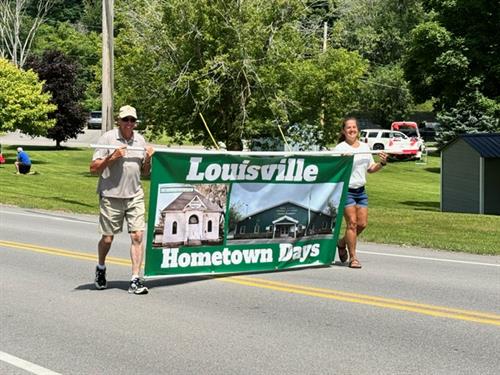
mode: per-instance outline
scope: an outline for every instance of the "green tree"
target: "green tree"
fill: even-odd
[[[53,0],[53,4],[51,8],[47,14],[47,22],[49,23],[66,22],[75,23],[81,18],[83,11],[83,0]],[[28,1],[29,5],[27,8],[27,14],[32,17],[35,17],[37,13],[37,8],[40,2],[39,0],[32,0]]]
[[[498,98],[500,94],[500,45],[499,41],[500,5],[499,0],[455,0],[451,1],[431,0],[424,0],[427,9],[435,15],[435,20],[441,24],[457,40],[456,49],[460,50],[469,62],[468,71],[469,82],[479,79],[481,83],[481,92],[488,98]]]
[[[33,136],[43,136],[47,134],[47,130],[54,125],[55,120],[49,120],[48,117],[57,107],[50,103],[51,95],[43,92],[43,84],[38,79],[37,75],[32,71],[24,71],[19,69],[13,64],[4,59],[0,59],[0,131],[13,131],[17,129],[26,134]]]
[[[294,150],[303,151],[317,151],[322,150],[326,145],[322,142],[324,142],[324,136],[319,124],[313,125],[305,123],[301,124],[295,124],[287,127],[288,143],[289,141]]]
[[[387,0],[383,1],[363,0],[338,0],[336,14],[338,18],[333,25],[332,38],[333,45],[356,51],[371,63],[368,72],[360,87],[360,104],[358,111],[380,125],[388,126],[392,121],[404,119],[415,104],[406,79],[401,68],[402,56],[409,39],[411,30],[426,17],[420,0]]]
[[[410,46],[403,66],[412,91],[417,102],[423,102],[433,97],[437,99],[435,106],[439,110],[443,105],[456,103],[461,96],[469,78],[469,61],[462,51],[463,47],[460,40],[456,39],[448,30],[435,21],[431,21],[420,24],[413,30]]]
[[[32,50],[32,54],[41,57],[45,51],[56,49],[62,52],[73,60],[78,66],[77,86],[82,86],[85,92],[85,96],[82,100],[82,104],[87,111],[95,110],[96,108],[100,108],[101,82],[100,68],[101,60],[101,37],[95,32],[89,32],[78,30],[77,27],[68,23],[58,23],[54,25],[42,25],[33,44]]]
[[[102,0],[83,0],[84,6],[84,11],[80,21],[87,29],[87,30],[96,32],[101,33],[102,31]]]
[[[364,0],[338,0],[336,12],[338,19],[334,24],[333,41],[336,45],[352,50],[356,50],[365,58],[375,65],[392,65],[399,61],[404,51],[411,30],[425,18],[425,13],[422,7],[422,0],[386,0],[382,1]]]
[[[500,105],[493,100],[487,98],[477,90],[472,90],[470,94],[458,100],[456,106],[448,110],[444,110],[438,113],[437,118],[441,124],[436,140],[441,147],[451,141],[461,134],[480,133],[491,133],[500,131],[500,124],[499,119],[500,109]]]
[[[367,69],[367,63],[355,52],[349,52],[344,49],[329,48],[326,52],[317,51],[315,55],[309,54],[294,56],[282,60],[279,50],[290,48],[287,41],[288,37],[284,35],[283,39],[276,40],[278,56],[270,56],[268,63],[259,67],[260,86],[266,94],[258,97],[252,103],[252,107],[257,116],[250,121],[252,128],[257,129],[261,126],[266,126],[263,130],[276,128],[273,124],[278,123],[286,127],[291,124],[315,124],[319,126],[323,120],[323,125],[318,129],[324,136],[322,144],[326,144],[336,140],[340,122],[345,115],[359,107],[359,88],[361,80]]]
[[[459,0],[447,1],[425,0],[424,4],[429,13],[434,18],[417,26],[412,32],[408,49],[406,53],[404,67],[406,76],[410,82],[412,90],[418,103],[436,97],[435,106],[436,110],[448,110],[455,107],[459,100],[464,97],[469,97],[471,87],[476,86],[473,82],[480,82],[481,93],[488,98],[497,100],[500,95],[500,53],[498,29],[499,11],[498,1],[480,0]]]
[[[86,116],[79,101],[83,96],[83,90],[77,83],[77,67],[72,60],[59,51],[51,50],[47,50],[40,59],[35,57],[28,61],[27,65],[35,71],[44,82],[44,91],[52,93],[52,103],[56,104],[57,110],[49,116],[56,119],[54,126],[47,131],[47,137],[56,141],[56,147],[60,149],[60,143],[72,138],[76,138],[78,134],[82,133],[86,120]]]
[[[243,212],[243,204],[239,203],[237,204],[232,204],[229,209],[229,231],[234,231],[235,227],[236,229],[236,224],[245,217],[244,213]]]
[[[181,0],[162,1],[158,0],[146,3],[118,1],[117,23],[122,25],[116,44],[116,85],[118,103],[131,102],[139,108],[144,120],[155,132],[190,138],[194,142],[211,143],[198,113],[206,118],[217,140],[225,143],[229,149],[242,149],[242,139],[249,139],[262,134],[278,134],[277,125],[285,126],[292,123],[319,123],[323,114],[325,138],[331,137],[336,133],[338,121],[348,110],[356,106],[355,89],[367,66],[358,54],[341,49],[330,48],[326,53],[322,53],[320,35],[304,31],[304,20],[311,10],[300,0],[197,1]]]
[[[384,127],[388,127],[394,121],[405,119],[413,107],[413,99],[407,82],[404,78],[404,73],[399,64],[375,67],[369,74],[361,86],[361,104],[360,108],[362,112],[368,114],[371,119]]]

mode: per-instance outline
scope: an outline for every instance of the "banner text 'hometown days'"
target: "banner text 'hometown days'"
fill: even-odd
[[[206,251],[198,252],[184,252],[179,254],[179,248],[163,248],[163,260],[160,268],[178,268],[208,266],[227,266],[243,264],[273,263],[273,250],[270,248],[246,249],[242,250],[236,249],[230,250],[226,247],[221,251],[210,252]],[[320,252],[320,244],[318,243],[295,246],[289,243],[279,244],[279,255],[278,262],[285,262],[293,260],[297,260],[302,263],[307,259],[317,257]]]

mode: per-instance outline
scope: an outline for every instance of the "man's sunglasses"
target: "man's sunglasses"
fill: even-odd
[[[135,123],[136,121],[136,119],[132,117],[127,117],[120,119],[124,122],[128,122]]]

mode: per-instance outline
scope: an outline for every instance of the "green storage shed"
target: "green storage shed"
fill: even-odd
[[[500,133],[461,135],[441,150],[441,211],[454,212],[500,215]]]

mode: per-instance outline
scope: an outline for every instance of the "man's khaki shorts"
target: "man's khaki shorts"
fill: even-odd
[[[145,215],[144,192],[141,192],[138,196],[131,198],[120,198],[100,197],[100,207],[99,230],[102,235],[113,235],[122,232],[124,218],[127,222],[128,232],[144,231],[145,227]]]

